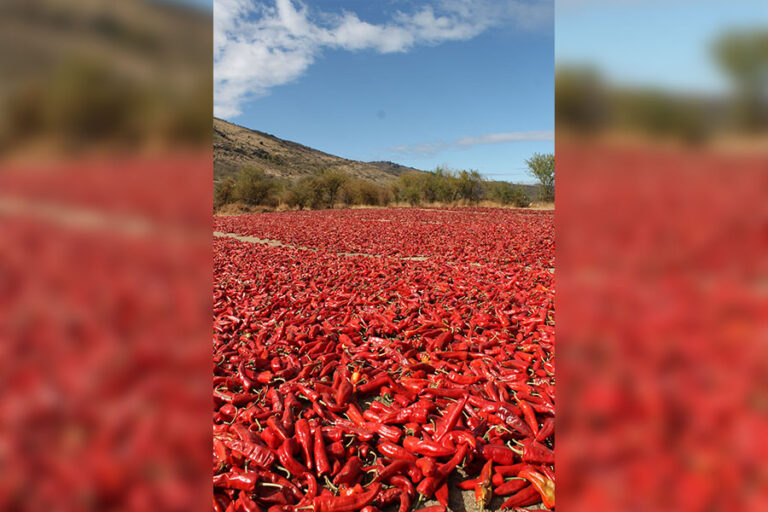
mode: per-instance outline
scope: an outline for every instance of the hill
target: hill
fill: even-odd
[[[239,126],[215,117],[213,121],[214,169],[214,181],[217,182],[235,174],[241,168],[248,165],[254,165],[260,167],[269,175],[292,179],[296,179],[329,168],[342,171],[352,176],[368,180],[380,185],[386,185],[393,182],[401,173],[420,170],[389,162],[362,162],[339,157],[293,142],[284,140],[269,134]]]

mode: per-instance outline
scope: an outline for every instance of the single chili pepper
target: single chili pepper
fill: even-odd
[[[302,466],[293,456],[295,443],[291,437],[290,439],[285,440],[277,451],[280,462],[292,475],[299,477],[304,475],[307,471],[306,467]]]
[[[475,489],[478,480],[478,476],[474,478],[458,482],[457,487],[463,490],[471,490]]]
[[[394,502],[400,498],[401,492],[398,488],[392,487],[394,488],[385,489],[380,492],[376,497],[374,501],[375,504],[380,507],[386,507]]]
[[[411,465],[413,463],[405,459],[395,459],[388,465],[378,472],[377,476],[375,477],[374,482],[388,482],[391,477],[395,475],[401,474],[406,471]]]
[[[334,477],[333,482],[334,485],[338,486],[342,484],[350,485],[354,485],[355,481],[361,474],[361,463],[359,458],[355,456],[348,459],[338,474]]]
[[[241,454],[256,465],[264,469],[268,469],[275,461],[275,455],[266,447],[253,443],[246,442],[242,440],[233,439],[224,437],[220,439],[221,443],[228,448]]]
[[[267,470],[258,470],[256,472],[260,480],[280,485],[281,486],[288,491],[297,499],[302,499],[303,494],[299,488],[293,483],[280,475]]]
[[[392,425],[386,425],[382,423],[372,422],[364,422],[364,428],[367,430],[378,433],[383,438],[394,443],[398,443],[403,434],[402,430]]]
[[[253,491],[258,480],[258,476],[255,472],[237,473],[228,472],[216,475],[213,478],[213,483],[214,487],[220,487],[248,491]]]
[[[492,496],[491,485],[492,467],[493,461],[489,459],[484,465],[477,480],[474,491],[476,503],[483,509],[488,505]]]
[[[341,382],[337,390],[335,395],[336,403],[340,405],[344,405],[348,404],[352,396],[353,392],[353,388],[348,379],[344,377]]]
[[[469,449],[466,444],[462,444],[451,459],[447,463],[440,465],[434,475],[426,478],[420,482],[417,488],[418,492],[428,498],[432,496],[445,477],[446,478],[468,453]]]
[[[448,486],[446,481],[435,491],[435,497],[440,504],[444,507],[448,507],[449,491]]]
[[[385,456],[395,459],[403,459],[415,462],[418,458],[404,448],[388,441],[380,441],[377,446],[379,452]]]
[[[438,442],[449,432],[453,430],[461,416],[462,411],[467,401],[467,397],[465,397],[453,403],[453,405],[446,413],[436,430],[435,441]]]
[[[374,378],[363,383],[357,386],[357,391],[360,396],[363,396],[378,390],[383,386],[388,384],[391,382],[391,378],[387,373],[383,373],[378,375]]]
[[[374,483],[369,487],[368,491],[350,496],[341,496],[337,497],[333,496],[319,496],[313,499],[314,512],[355,512],[371,503],[380,490],[380,484]]]
[[[517,476],[518,472],[529,465],[525,463],[516,463],[518,464],[506,465],[497,465],[494,470],[495,474],[499,474],[503,477],[510,477]]]
[[[478,444],[477,438],[470,432],[464,431],[455,430],[450,432],[445,436],[445,441],[458,444],[464,443],[468,444],[473,450],[477,448]]]
[[[497,464],[502,465],[510,465],[514,463],[516,458],[517,453],[510,448],[504,445],[487,444],[482,447],[482,455],[485,460],[491,460]]]
[[[539,464],[554,464],[555,461],[554,452],[545,446],[530,438],[522,441],[523,451],[517,453],[521,455],[523,461]]]
[[[503,502],[500,508],[503,510],[508,508],[517,507],[523,507],[535,504],[541,501],[541,497],[533,486],[527,486],[513,495]]]
[[[497,413],[507,425],[524,436],[525,437],[529,437],[533,436],[533,433],[529,426],[523,421],[506,405],[501,405],[498,409]]]
[[[412,502],[413,501],[406,491],[399,489],[400,505],[397,512],[407,512],[410,510]]]
[[[527,480],[521,478],[517,478],[502,483],[495,488],[493,492],[499,496],[507,496],[513,494],[517,492],[529,484]]]
[[[442,444],[424,439],[420,439],[413,436],[406,436],[403,442],[403,447],[410,452],[433,457],[445,457],[453,454],[454,450]]]
[[[360,427],[364,427],[366,422],[365,418],[357,405],[353,403],[349,403],[346,413],[350,420],[356,425]]]
[[[434,458],[428,456],[426,457],[419,458],[416,462],[417,467],[419,468],[424,476],[432,476],[435,472],[437,468],[436,462]]]
[[[346,453],[344,446],[341,441],[337,441],[327,446],[327,452],[328,452],[338,459],[345,457]]]
[[[533,410],[530,405],[526,401],[518,399],[517,403],[523,413],[526,422],[531,429],[534,437],[538,434],[539,430],[538,421]]]
[[[536,441],[541,442],[547,439],[554,433],[555,425],[555,417],[549,417],[544,420],[541,428],[535,438]]]
[[[377,507],[370,505],[361,509],[360,512],[380,512],[380,511]]]
[[[276,450],[283,442],[275,431],[271,428],[267,427],[260,434],[262,439],[271,449]]]
[[[524,478],[529,481],[539,494],[545,507],[550,508],[555,508],[555,483],[538,472],[531,469],[526,468],[519,473],[519,477]]]
[[[412,501],[415,497],[416,491],[413,484],[410,479],[404,476],[400,475],[395,475],[390,479],[390,483],[394,486],[406,492],[409,496]]]
[[[275,416],[270,416],[267,420],[267,424],[277,435],[279,439],[283,442],[290,438],[289,434],[285,430],[282,425],[279,424]]]
[[[311,469],[313,465],[312,453],[313,449],[313,440],[309,424],[306,419],[299,419],[295,426],[296,438],[303,451],[305,458],[305,462],[308,469]]]

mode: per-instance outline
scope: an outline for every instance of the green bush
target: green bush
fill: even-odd
[[[234,197],[249,205],[258,205],[271,207],[275,207],[279,204],[281,185],[277,179],[266,175],[263,170],[253,167],[244,167],[239,173],[235,182],[234,189]]]

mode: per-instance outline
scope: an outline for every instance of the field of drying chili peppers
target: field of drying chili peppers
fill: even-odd
[[[554,212],[477,209],[428,210],[412,209],[379,209],[274,213],[216,218],[214,249],[213,428],[214,510],[340,512],[388,510],[425,511],[534,508],[554,510]],[[279,241],[284,245],[255,243],[255,239]]]

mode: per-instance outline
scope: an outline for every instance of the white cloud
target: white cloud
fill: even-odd
[[[380,24],[366,22],[350,11],[339,14],[310,11],[308,7],[295,0],[275,0],[271,6],[257,0],[214,0],[214,114],[220,117],[234,117],[240,114],[243,104],[250,99],[267,94],[270,88],[296,80],[311,66],[324,48],[338,48],[352,51],[369,49],[381,53],[404,52],[419,44],[438,44],[443,42],[470,39],[493,26],[509,25],[525,28],[535,27],[552,21],[552,0],[437,0],[412,12],[396,12],[390,21]]]
[[[462,137],[450,142],[438,141],[433,143],[393,146],[388,149],[392,151],[404,153],[430,155],[446,149],[459,148],[467,148],[478,145],[484,145],[499,144],[526,141],[550,141],[554,140],[554,131],[550,130],[545,130],[541,131],[512,132],[487,134],[477,137]]]

